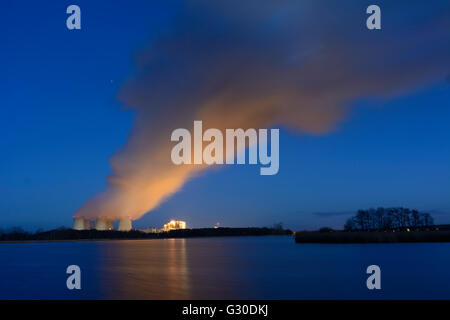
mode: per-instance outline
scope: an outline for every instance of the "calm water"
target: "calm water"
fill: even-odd
[[[231,238],[145,240],[0,244],[0,299],[79,299],[272,299],[343,299],[347,298],[402,299],[430,298],[439,299],[450,299],[450,243],[341,245],[295,244],[292,237],[241,237]],[[382,290],[370,291],[366,289],[366,267],[372,264],[380,265],[382,273]],[[69,291],[66,287],[66,267],[72,264],[79,265],[82,271],[82,290]]]

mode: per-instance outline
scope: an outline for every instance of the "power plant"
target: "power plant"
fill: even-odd
[[[91,230],[95,229],[95,220],[93,219],[84,219],[84,224],[85,230]]]
[[[93,230],[93,229],[101,231],[114,230],[113,224],[115,220],[108,218],[101,217],[95,220],[82,217],[74,217],[73,224],[73,229],[76,230]],[[132,228],[132,219],[128,218],[123,218],[119,219],[119,224],[118,231],[130,231]]]
[[[162,227],[161,231],[165,232],[173,230],[184,229],[186,229],[186,222],[184,221],[171,220],[166,224],[164,224],[163,229]]]
[[[119,219],[119,223],[118,230],[121,231],[130,231],[132,228],[132,223],[130,218],[128,217],[124,218]]]
[[[113,230],[113,220],[108,218],[97,218],[96,221],[96,225],[95,229],[101,231],[109,230]]]
[[[74,217],[73,225],[73,229],[76,230],[85,230],[84,218],[82,217]]]
[[[103,231],[114,230],[114,219],[109,218],[105,217],[99,217],[95,220],[83,217],[74,217],[73,224],[73,230],[94,230]],[[148,233],[169,232],[167,231],[182,229],[186,229],[186,222],[177,220],[171,220],[166,224],[164,224],[163,228],[158,230],[157,228],[152,227],[141,231]],[[118,231],[122,231],[126,232],[132,230],[132,221],[130,217],[123,217],[118,220]]]
[[[74,217],[73,228],[75,230],[90,230],[95,228],[95,224],[94,220],[85,218],[83,217]]]

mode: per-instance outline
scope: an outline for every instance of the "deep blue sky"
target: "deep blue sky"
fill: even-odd
[[[147,44],[155,34],[151,31],[169,23],[178,7],[145,4],[125,6],[123,1],[41,1],[29,3],[2,1],[0,25],[4,33],[0,54],[2,99],[0,111],[0,227],[20,226],[29,229],[71,226],[73,213],[87,200],[105,188],[107,175],[111,173],[109,158],[126,140],[134,119],[133,113],[122,109],[117,97],[118,89],[134,73],[136,52]],[[450,129],[450,81],[443,80],[398,97],[380,100],[367,99],[353,102],[350,114],[334,131],[322,136],[295,134],[282,130],[280,138],[280,173],[274,177],[259,176],[259,166],[230,166],[204,172],[158,208],[135,223],[137,227],[160,226],[171,217],[186,220],[191,227],[210,226],[219,221],[223,226],[265,226],[280,221],[294,229],[313,228],[325,225],[340,227],[348,216],[357,209],[380,206],[403,206],[431,211],[437,223],[450,223]],[[66,6],[77,3],[82,9],[82,30],[70,31],[65,28]]]

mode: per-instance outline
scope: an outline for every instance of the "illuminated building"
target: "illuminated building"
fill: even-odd
[[[162,230],[163,231],[167,231],[181,229],[186,229],[186,223],[187,222],[183,221],[172,220],[165,224]]]

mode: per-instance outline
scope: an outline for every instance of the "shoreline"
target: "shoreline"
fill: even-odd
[[[49,240],[21,240],[1,241],[0,239],[0,244],[29,243],[41,243],[64,242],[92,242],[115,241],[135,241],[158,240],[163,240],[186,239],[190,239],[213,238],[232,238],[255,237],[268,237],[287,236],[294,237],[294,234],[270,234],[266,235],[247,235],[225,236],[209,236],[187,237],[183,237],[151,238],[108,238],[100,239],[102,238],[94,239],[83,239]]]
[[[416,231],[408,232],[404,231],[394,232],[370,231],[347,232],[345,231],[321,232],[297,232],[295,236],[295,243],[315,243],[338,244],[356,244],[379,243],[417,243],[450,242],[450,231]]]
[[[271,236],[282,236],[293,235],[293,231],[289,230],[266,228],[202,228],[200,229],[182,229],[165,232],[155,233],[146,233],[136,230],[126,232],[114,230],[109,231],[87,230],[80,231],[71,229],[58,229],[36,234],[10,234],[0,236],[0,243],[28,243],[51,242],[93,241],[109,241],[132,240],[170,239],[208,238],[231,237]]]

